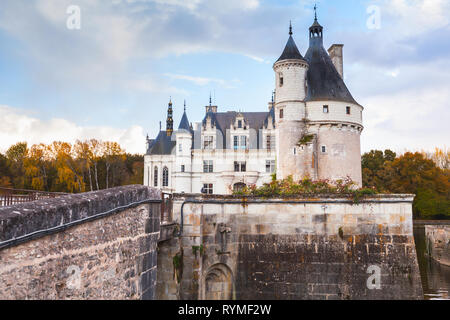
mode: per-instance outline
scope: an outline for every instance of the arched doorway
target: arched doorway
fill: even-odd
[[[204,281],[204,300],[232,300],[233,287],[232,274],[230,269],[226,265],[222,264],[216,264],[210,268],[206,274]]]
[[[236,182],[233,186],[233,191],[243,191],[246,186],[246,184],[241,182],[237,183]]]

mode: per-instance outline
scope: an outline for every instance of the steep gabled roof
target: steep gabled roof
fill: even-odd
[[[167,132],[165,131],[160,131],[160,133],[152,144],[147,152],[148,155],[168,155],[172,154],[172,152],[176,144],[176,141],[172,141],[172,137],[171,136],[167,136]]]

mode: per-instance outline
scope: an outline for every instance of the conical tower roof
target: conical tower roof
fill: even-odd
[[[301,54],[298,48],[297,47],[295,42],[292,36],[292,25],[290,25],[289,38],[282,54],[278,60],[276,61],[289,60],[293,59],[297,60],[301,60],[306,61]]]

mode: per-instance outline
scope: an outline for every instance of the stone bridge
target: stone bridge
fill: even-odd
[[[0,299],[155,299],[157,274],[157,243],[172,237],[175,224],[161,222],[161,193],[157,190],[142,186],[127,186],[102,191],[64,196],[54,199],[39,200],[9,207],[0,208]]]

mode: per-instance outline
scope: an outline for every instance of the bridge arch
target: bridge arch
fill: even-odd
[[[234,284],[232,272],[230,268],[224,264],[220,263],[212,266],[204,273],[202,284],[202,288],[201,292],[203,300],[232,300],[234,293]]]

